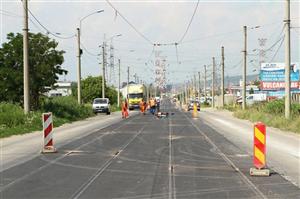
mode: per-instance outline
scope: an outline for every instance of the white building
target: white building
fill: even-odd
[[[49,90],[46,94],[46,96],[50,97],[63,96],[68,96],[72,94],[71,82],[58,82],[54,84],[55,89],[53,89]]]

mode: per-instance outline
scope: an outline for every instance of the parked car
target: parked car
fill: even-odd
[[[196,103],[197,107],[197,111],[200,111],[200,102],[197,100],[190,100],[188,107],[188,111],[195,109],[194,108],[194,103]]]
[[[95,98],[93,101],[93,106],[92,104],[93,111],[95,114],[98,113],[106,113],[108,116],[111,112],[110,107],[110,103],[108,98]]]

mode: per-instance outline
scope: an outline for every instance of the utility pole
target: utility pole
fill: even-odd
[[[29,58],[28,51],[29,46],[28,35],[29,28],[28,30],[28,0],[23,0],[24,12],[24,20],[23,39],[23,73],[24,77],[23,81],[24,85],[24,113],[27,114],[29,113],[30,109],[29,89]]]
[[[196,99],[197,91],[197,87],[196,74],[194,74],[194,83],[193,81],[194,85],[193,83],[194,90],[193,88],[194,92],[194,96]]]
[[[187,84],[185,82],[184,87],[185,92],[184,90],[185,94],[185,104],[187,104],[188,98],[187,94],[188,96],[187,91]]]
[[[247,60],[247,26],[245,26],[243,27],[244,31],[244,46],[243,55],[244,53],[243,58],[243,78],[242,91],[243,89],[242,96],[242,109],[245,110],[246,108],[246,70],[247,66],[246,68]]]
[[[214,93],[215,89],[215,57],[211,58],[213,59],[213,66],[212,64],[213,69],[212,76],[212,90],[211,88],[212,92],[212,108],[215,108],[215,104],[214,100],[215,92]]]
[[[103,58],[102,63],[102,72],[103,70],[102,75],[102,98],[105,98],[105,63],[106,65],[105,60],[105,42],[103,42],[102,49],[102,60]]]
[[[77,28],[77,44],[78,48],[77,61],[77,92],[78,104],[81,104],[81,54],[82,52],[80,46],[80,28]]]
[[[199,79],[198,86],[198,94],[199,92],[198,97],[200,98],[201,87],[200,78],[200,72],[198,72],[198,81]]]
[[[290,92],[291,88],[290,73],[291,59],[290,50],[290,0],[286,0],[286,5],[285,3],[286,9],[286,14],[284,22],[285,24],[285,117],[286,119],[290,119],[291,103],[291,96]]]
[[[222,57],[221,68],[222,66],[221,71],[222,69],[221,76],[221,107],[224,107],[224,48],[222,45],[221,51]]]
[[[127,100],[129,96],[129,94],[128,96],[129,90],[129,67],[128,65],[127,74]]]
[[[120,78],[120,74],[121,76],[120,71],[120,59],[118,59],[118,97],[117,101],[118,99],[117,105],[118,103],[118,107],[120,107],[120,80],[121,82]]]
[[[206,99],[206,80],[207,76],[206,78],[207,73],[207,69],[205,64],[204,66],[204,91],[205,101]]]

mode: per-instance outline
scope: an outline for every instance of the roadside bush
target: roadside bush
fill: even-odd
[[[8,103],[0,103],[0,124],[8,127],[12,127],[21,124],[25,124],[25,119],[26,121],[25,115],[23,110],[20,106]]]
[[[39,112],[30,112],[29,114],[25,115],[22,107],[18,105],[7,103],[0,103],[0,138],[9,136],[15,134],[21,134],[36,130],[43,128],[42,127],[41,113]]]
[[[59,118],[63,118],[67,120],[72,121],[85,118],[93,115],[91,106],[87,105],[79,105],[77,101],[74,97],[70,96],[66,97],[59,97],[45,100],[44,104],[43,104],[41,109],[45,112],[52,112],[54,116],[55,116]]]
[[[263,109],[264,112],[272,114],[283,114],[284,112],[285,107],[284,100],[275,100],[264,104]]]

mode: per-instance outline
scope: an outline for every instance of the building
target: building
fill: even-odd
[[[58,82],[54,84],[54,88],[49,90],[45,95],[49,97],[66,96],[68,96],[72,94],[72,86],[71,88],[72,83],[70,82]]]

